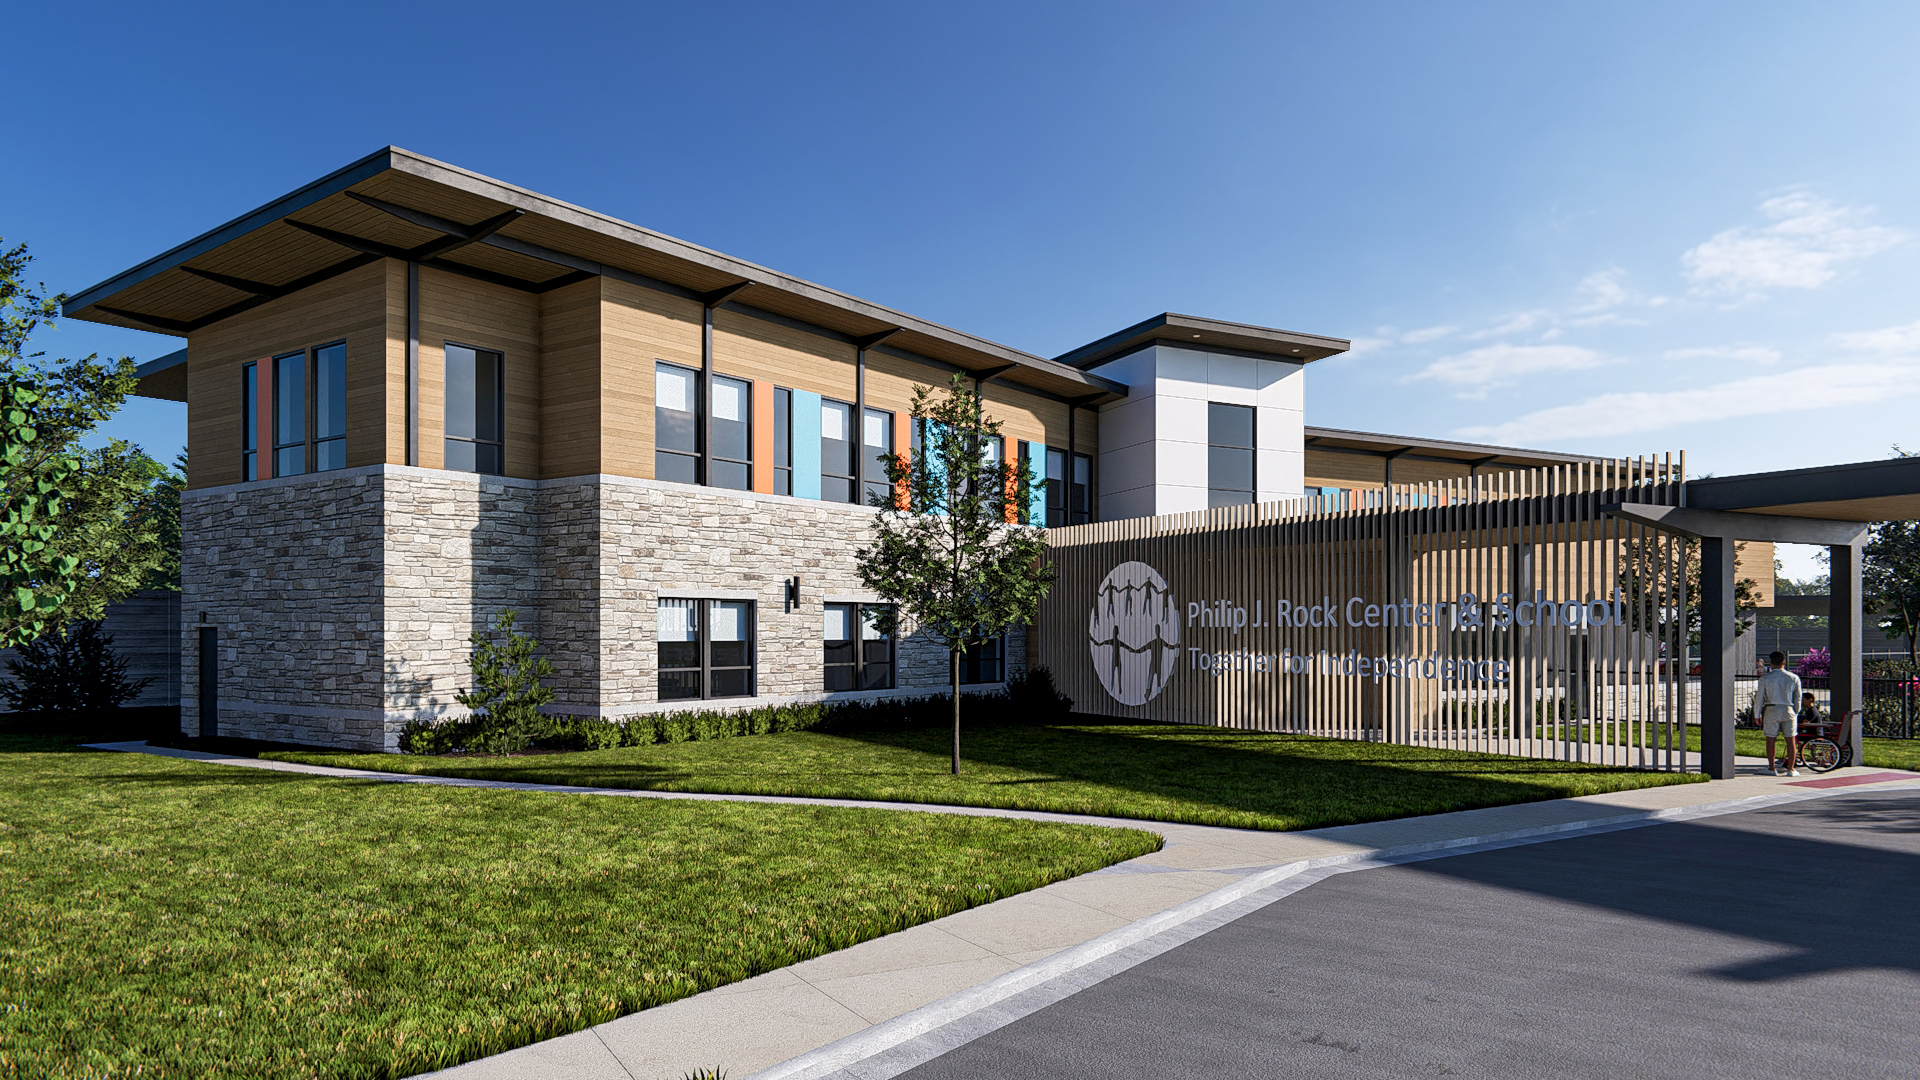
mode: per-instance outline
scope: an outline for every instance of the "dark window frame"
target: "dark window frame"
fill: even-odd
[[[1207,442],[1208,464],[1208,503],[1210,508],[1234,505],[1246,505],[1258,502],[1258,437],[1257,430],[1258,414],[1255,406],[1209,401],[1208,407]],[[1226,487],[1217,483],[1214,466],[1215,450],[1238,452],[1244,451],[1246,456],[1248,488]],[[1248,435],[1246,445],[1218,441],[1222,434],[1215,422],[1215,411],[1224,409],[1245,410]],[[1223,501],[1220,496],[1233,497]]]
[[[656,700],[725,700],[757,697],[758,653],[757,601],[715,598],[662,597],[656,599]],[[699,661],[697,666],[667,667],[659,663],[659,645],[657,624],[660,606],[666,603],[691,603],[696,605],[695,651]],[[738,604],[746,607],[745,629],[746,665],[717,665],[713,663],[711,631],[713,606],[717,604]],[[712,674],[716,671],[745,671],[745,692],[741,694],[714,694]],[[667,694],[666,675],[687,672],[698,672],[699,694]]]
[[[861,416],[857,454],[862,471],[860,488],[861,502],[865,505],[891,506],[893,501],[893,485],[887,475],[886,465],[898,452],[893,446],[896,415],[893,411],[867,406],[865,414]],[[871,451],[872,447],[866,440],[866,420],[873,417],[881,418],[884,446],[876,453]],[[878,476],[867,475],[868,469],[877,470]]]
[[[660,465],[662,456],[690,460],[693,468],[693,479],[687,482],[703,486],[706,482],[704,471],[704,426],[702,422],[705,406],[703,380],[699,369],[669,362],[655,358],[654,406],[655,410],[654,438],[656,458],[654,476],[659,479],[665,472]],[[690,376],[693,436],[692,450],[662,447],[660,440],[661,425],[658,416],[662,409],[658,399],[659,372],[664,367]],[[681,410],[665,410],[673,413]]]
[[[269,426],[273,476],[297,476],[337,470],[345,467],[345,388],[346,339],[340,338],[296,350],[279,353],[268,358],[272,409],[265,421]],[[303,438],[281,442],[279,428],[281,383],[280,374],[281,361],[301,358],[304,401],[302,410]],[[341,349],[342,391],[338,407],[343,420],[339,434],[322,436],[317,433],[321,397],[320,352],[335,348]],[[252,369],[255,386],[249,394],[248,411],[252,424],[248,446],[243,452],[243,475],[250,479],[260,478],[257,454],[259,423],[257,404],[258,360],[242,366],[243,372]],[[302,468],[298,472],[280,470],[281,453],[301,447]],[[320,456],[322,445],[338,443],[341,448],[339,464],[321,467]],[[251,473],[245,471],[248,464],[252,465]]]
[[[242,365],[243,421],[243,436],[244,444],[241,459],[242,481],[252,481],[258,479],[259,418],[258,413],[258,360]]]
[[[773,393],[774,494],[791,496],[793,492],[792,417],[793,389],[775,386]]]
[[[1006,657],[1005,634],[1002,633],[968,646],[961,656],[960,685],[988,685],[1006,682]]]
[[[506,430],[506,352],[500,350],[448,339],[443,344],[442,362],[443,378],[443,395],[442,410],[443,468],[445,464],[445,443],[462,442],[472,444],[475,448],[476,467],[473,471],[475,475],[506,475],[507,463],[505,454]],[[497,441],[448,435],[445,428],[446,402],[444,397],[445,375],[445,349],[458,348],[470,350],[477,354],[486,353],[497,357],[496,367],[495,425],[500,437]],[[498,469],[493,471],[478,468],[479,455],[478,448],[484,446],[493,447],[497,453]]]
[[[862,441],[862,419],[855,403],[822,396],[821,401],[822,412],[820,465],[821,469],[821,501],[861,503],[863,487],[859,470]],[[848,469],[845,473],[829,472],[830,463],[826,445],[830,441],[825,433],[824,414],[829,405],[843,407],[848,420],[846,441],[848,447],[846,459],[842,464]],[[829,497],[828,490],[842,481],[847,485],[847,497],[843,499]]]
[[[741,385],[741,402],[745,417],[743,424],[746,430],[744,458],[723,457],[717,447],[719,440],[715,439],[716,446],[711,459],[714,467],[705,480],[706,485],[730,490],[753,491],[753,433],[755,421],[753,406],[753,380],[725,374],[715,371],[712,378],[716,387],[723,381]],[[745,484],[739,487],[716,483],[712,474],[722,465],[739,466],[744,470]],[[696,413],[696,425],[704,431],[720,421],[719,417],[705,418]]]
[[[872,641],[884,647],[885,660],[876,660],[868,655],[868,640],[864,635],[870,611],[895,606],[875,603],[836,602],[823,605],[823,688],[828,692],[846,692],[858,690],[882,690],[895,688],[898,674],[898,653],[896,636],[892,633]],[[825,613],[834,609],[846,609],[853,637],[844,641],[824,637]],[[849,685],[836,687],[834,676],[837,669],[847,672]],[[884,680],[876,680],[870,674],[873,668],[882,665],[886,668]],[[846,648],[847,661],[835,660],[836,645]]]

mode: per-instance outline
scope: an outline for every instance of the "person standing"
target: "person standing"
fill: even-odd
[[[1754,713],[1762,724],[1765,736],[1769,773],[1776,775],[1781,771],[1776,765],[1776,741],[1783,736],[1786,742],[1785,770],[1789,776],[1797,776],[1797,714],[1802,692],[1799,676],[1785,669],[1786,655],[1777,649],[1769,655],[1769,670],[1760,678],[1754,701]]]

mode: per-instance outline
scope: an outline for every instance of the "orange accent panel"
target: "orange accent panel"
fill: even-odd
[[[755,492],[770,493],[774,492],[775,466],[775,447],[774,443],[775,387],[771,381],[753,380],[751,389],[752,471],[752,488]]]
[[[893,448],[896,455],[905,466],[911,466],[911,446],[912,418],[906,411],[895,411],[893,419]],[[910,485],[905,482],[895,483],[896,509],[909,509],[911,497]]]
[[[1005,519],[1008,524],[1018,524],[1022,508],[1018,504],[1018,479],[1019,463],[1017,459],[1017,441],[1015,453],[1011,458],[1006,449],[1007,441],[1003,439],[1001,461],[1005,476]]]
[[[273,450],[275,418],[273,406],[274,376],[274,361],[270,357],[256,360],[256,475],[259,480],[276,476]]]

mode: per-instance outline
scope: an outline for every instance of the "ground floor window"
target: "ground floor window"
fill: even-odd
[[[690,599],[660,599],[657,613],[658,699],[669,700],[752,696],[754,692],[755,629],[755,605],[749,601]]]
[[[997,635],[967,648],[961,659],[960,680],[962,684],[997,683],[1005,681],[1004,653],[1005,649],[1004,635]]]
[[[884,609],[881,605],[827,604],[824,609],[823,632],[825,674],[824,689],[830,691],[889,689],[894,686],[895,652],[893,636],[879,633],[874,620]]]

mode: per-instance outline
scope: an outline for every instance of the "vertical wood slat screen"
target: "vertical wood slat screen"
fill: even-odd
[[[1080,712],[1657,769],[1686,769],[1687,555],[1684,541],[1603,512],[1607,503],[1685,504],[1685,457],[1667,454],[1389,487],[1334,511],[1314,498],[1051,529],[1047,533],[1057,580],[1040,610],[1035,655]]]

